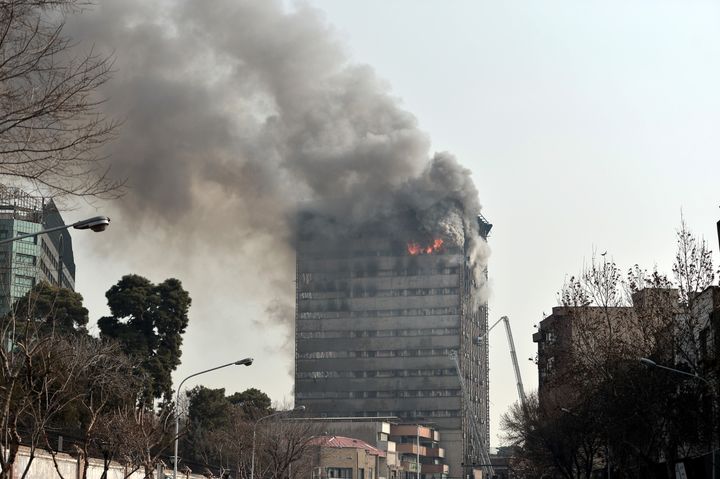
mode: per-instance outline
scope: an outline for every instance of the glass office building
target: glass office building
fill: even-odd
[[[38,282],[43,281],[74,290],[75,268],[71,238],[68,231],[58,231],[0,245],[0,314],[8,313],[17,299],[21,298]],[[19,189],[0,186],[0,240],[59,226],[64,225],[63,219],[52,200],[30,195]]]

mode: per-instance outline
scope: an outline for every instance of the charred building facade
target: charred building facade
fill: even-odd
[[[487,330],[487,305],[480,297],[478,282],[486,276],[485,266],[472,266],[470,250],[474,241],[484,241],[492,226],[480,217],[472,231],[476,238],[453,241],[442,237],[404,238],[397,232],[409,229],[375,224],[340,237],[323,237],[312,234],[302,235],[297,244],[295,401],[315,415],[323,417],[397,417],[406,422],[431,425],[440,431],[449,471],[423,475],[424,479],[463,476],[469,472],[463,465],[479,463],[479,450],[489,445],[488,358],[487,343],[477,344],[476,338]],[[476,444],[470,432],[470,420],[477,421],[484,436],[484,445]],[[468,391],[463,391],[451,354],[456,352]],[[482,268],[478,277],[474,268]]]

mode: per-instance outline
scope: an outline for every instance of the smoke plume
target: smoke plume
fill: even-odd
[[[186,282],[194,300],[196,321],[226,321],[222,313],[203,306],[203,297],[213,297],[217,283],[229,280],[247,289],[242,299],[269,304],[267,321],[291,322],[294,268],[294,243],[298,205],[311,206],[343,228],[403,211],[413,211],[420,226],[461,244],[466,232],[477,229],[478,195],[469,174],[449,153],[430,155],[428,137],[419,129],[415,117],[403,109],[386,84],[367,66],[350,63],[321,13],[303,4],[289,11],[277,0],[233,0],[189,1],[105,0],[89,11],[69,20],[69,33],[81,42],[92,42],[98,50],[114,53],[116,74],[103,90],[110,115],[125,121],[119,139],[109,146],[114,175],[128,179],[129,195],[111,206],[116,219],[136,226],[113,231],[114,239],[158,269],[177,269],[171,273]],[[484,244],[473,244],[473,261],[483,263],[486,252]],[[152,241],[142,239],[144,228],[152,228]]]

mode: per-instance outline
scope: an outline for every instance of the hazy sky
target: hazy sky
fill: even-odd
[[[537,369],[527,358],[534,357],[533,326],[557,304],[556,294],[567,275],[576,273],[594,251],[607,251],[623,268],[637,264],[669,273],[681,209],[691,229],[708,240],[718,259],[715,223],[720,217],[720,134],[720,4],[713,1],[544,1],[540,2],[459,0],[312,0],[305,3],[322,11],[336,41],[354,63],[370,65],[430,138],[432,151],[450,151],[472,172],[484,214],[494,226],[490,240],[491,324],[502,315],[510,316],[526,390],[537,388]],[[125,273],[142,273],[157,282],[172,276],[181,279],[193,298],[190,326],[185,339],[183,362],[175,377],[180,379],[194,372],[249,355],[255,357],[256,365],[209,374],[193,382],[234,391],[257,386],[277,401],[292,399],[292,357],[281,349],[288,339],[287,329],[268,318],[266,298],[294,291],[294,278],[252,268],[253,256],[272,253],[256,243],[245,248],[242,237],[223,234],[216,241],[233,247],[215,247],[184,241],[196,226],[212,232],[214,223],[185,217],[174,228],[158,227],[146,216],[134,218],[129,205],[103,235],[74,234],[78,290],[85,296],[93,322],[105,313],[103,293]],[[504,333],[499,327],[491,333],[491,442],[498,446],[499,417],[517,397]],[[120,77],[127,55],[120,45],[116,52]],[[117,204],[98,204],[97,211],[116,212]],[[86,211],[66,213],[67,222],[82,216]],[[223,192],[208,190],[220,205]],[[234,222],[230,212],[222,221]]]

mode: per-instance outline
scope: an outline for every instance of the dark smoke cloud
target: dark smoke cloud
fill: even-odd
[[[369,67],[350,63],[320,12],[303,5],[287,12],[280,2],[271,0],[156,1],[104,0],[91,10],[69,22],[70,35],[115,55],[115,77],[103,90],[110,114],[125,121],[120,138],[110,146],[114,174],[128,179],[130,194],[112,206],[118,218],[132,218],[139,230],[125,231],[123,241],[135,245],[149,257],[162,257],[179,266],[178,276],[198,277],[210,270],[237,282],[261,282],[267,286],[264,298],[253,298],[268,304],[268,321],[291,321],[292,299],[294,217],[299,204],[312,204],[349,225],[390,214],[399,208],[416,210],[419,223],[460,242],[464,231],[474,227],[480,208],[470,174],[448,153],[430,157],[428,137],[419,130],[414,116],[401,108],[387,86]],[[150,223],[163,239],[161,244],[143,243],[138,231]],[[200,280],[195,280],[192,297],[213,296]],[[483,261],[482,245],[476,245],[476,259]],[[208,259],[205,266],[192,259],[201,255]]]

